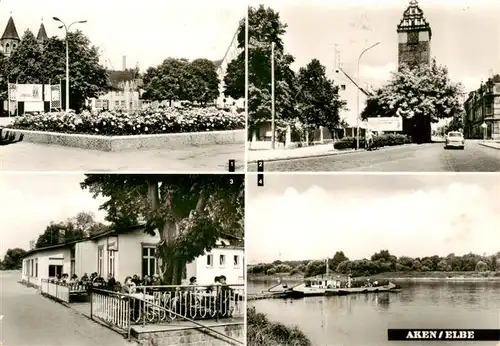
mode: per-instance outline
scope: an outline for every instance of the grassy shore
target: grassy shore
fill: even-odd
[[[389,272],[363,277],[356,277],[357,280],[361,280],[369,278],[372,280],[383,280],[406,281],[419,281],[423,282],[428,281],[500,281],[500,272],[475,272],[471,271],[465,272],[444,272],[436,271],[434,272]],[[270,275],[252,274],[248,274],[248,281],[259,282],[266,282],[279,280],[289,282],[300,282],[304,280],[304,275],[296,274],[291,276],[287,273],[281,273],[283,274]]]
[[[256,311],[254,307],[247,308],[247,346],[311,346],[311,342],[303,332],[296,327],[288,327],[283,324],[270,321],[265,315]]]

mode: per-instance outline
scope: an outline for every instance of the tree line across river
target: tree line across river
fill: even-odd
[[[393,255],[387,250],[382,250],[373,255],[368,259],[349,260],[342,251],[337,251],[333,257],[328,260],[328,267],[330,271],[336,272],[342,274],[348,274],[354,277],[359,276],[368,276],[378,274],[394,272],[406,272],[410,273],[423,272],[485,272],[490,271],[497,272],[500,276],[500,252],[490,255],[480,255],[471,253],[460,256],[452,253],[444,257],[438,255],[414,258],[406,256],[402,256],[398,257]],[[281,261],[278,260],[271,263],[265,263],[249,266],[247,269],[248,274],[265,275],[285,274],[309,277],[326,273],[326,260],[315,260]]]

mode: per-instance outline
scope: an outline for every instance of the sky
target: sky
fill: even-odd
[[[93,44],[100,47],[101,54],[103,55],[101,63],[106,64],[108,68],[122,69],[123,56],[127,56],[127,68],[134,68],[138,62],[141,70],[160,64],[167,57],[187,58],[191,60],[197,58],[207,58],[213,60],[222,59],[231,42],[239,21],[245,16],[246,8],[244,1],[225,0],[199,1],[191,0],[173,1],[143,0],[139,1],[99,0],[72,1],[58,0],[0,0],[0,28],[3,32],[11,13],[20,36],[29,28],[37,35],[42,18],[48,35],[64,37],[64,29],[58,29],[59,24],[52,19],[55,15],[69,25],[73,21],[88,20],[85,24],[74,25],[71,30],[80,29],[88,36]]]
[[[268,0],[252,2],[253,6],[262,3],[280,13],[281,20],[289,25],[283,38],[286,51],[295,56],[296,62],[292,67],[295,71],[317,57],[327,69],[328,75],[340,84],[346,84],[346,91],[341,94],[347,100],[349,110],[342,115],[349,123],[354,124],[356,117],[356,88],[343,76],[334,72],[336,58],[335,44],[338,50],[338,60],[345,71],[356,80],[357,60],[362,50],[380,41],[380,44],[363,55],[360,64],[360,85],[378,87],[384,84],[390,78],[390,72],[397,70],[398,50],[398,37],[396,29],[409,2],[408,0],[358,0],[354,1],[328,0],[321,1],[317,0]],[[431,56],[436,58],[437,62],[448,67],[450,78],[456,82],[463,82],[466,92],[477,89],[482,79],[486,80],[491,70],[500,74],[500,0],[455,0],[451,1],[435,0],[419,0],[419,5],[432,29]],[[360,107],[363,107],[365,98],[360,94]]]
[[[435,255],[445,256],[450,253],[463,254],[471,252],[492,254],[500,251],[500,181],[497,175],[484,174],[396,175],[375,175],[271,174],[265,175],[265,187],[259,187],[250,180],[248,184],[246,208],[246,251],[249,264],[271,262],[275,260],[293,260],[322,259],[333,256],[336,251],[342,251],[351,259],[367,258],[385,248],[397,256],[421,257]]]
[[[106,200],[102,198],[93,199],[91,194],[86,190],[81,189],[79,183],[83,181],[85,177],[81,174],[39,174],[3,173],[0,180],[0,218],[1,222],[0,233],[0,259],[3,259],[7,249],[19,247],[28,250],[30,241],[36,239],[52,221],[59,222],[75,216],[82,211],[94,213],[96,221],[104,222],[106,213],[97,209]]]

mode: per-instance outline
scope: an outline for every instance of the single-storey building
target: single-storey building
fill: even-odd
[[[158,274],[157,258],[155,257],[156,245],[160,240],[158,233],[154,236],[145,233],[142,224],[122,230],[113,230],[102,233],[80,240],[64,244],[30,250],[23,259],[22,270],[22,280],[30,283],[39,286],[42,279],[54,277],[60,274],[75,274],[79,277],[96,272],[105,279],[111,274],[117,281],[123,282],[126,277],[136,274],[141,276]],[[244,247],[231,245],[230,240],[220,239],[213,249],[186,266],[186,278],[196,276],[199,285],[208,285],[213,283],[214,277],[220,275],[225,275],[229,284],[244,284]]]

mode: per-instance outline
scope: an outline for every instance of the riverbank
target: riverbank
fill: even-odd
[[[369,278],[371,280],[382,280],[405,281],[419,281],[423,282],[428,281],[491,281],[500,281],[500,271],[492,272],[437,272],[389,272],[368,276],[356,277],[356,280],[365,280]],[[259,282],[278,282],[279,279],[284,282],[297,283],[304,281],[304,275],[294,275],[290,276],[287,272],[279,275],[270,275],[248,274],[248,281]]]
[[[254,307],[252,307],[247,309],[247,346],[280,346],[284,345],[291,346],[311,346],[312,344],[308,337],[296,326],[292,327],[287,326],[281,323],[270,321],[266,315],[261,313],[258,313]]]

